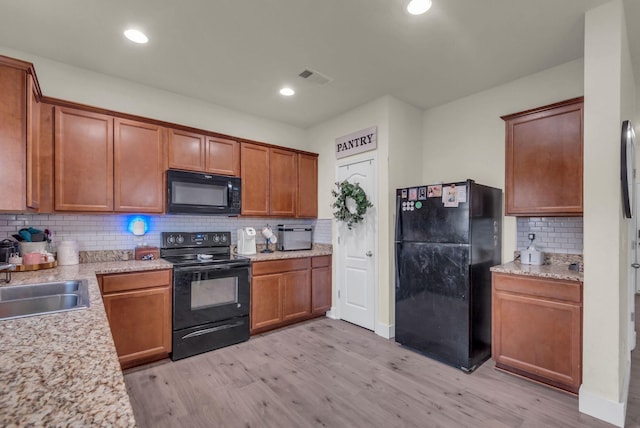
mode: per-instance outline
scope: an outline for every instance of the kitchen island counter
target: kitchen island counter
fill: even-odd
[[[107,426],[128,427],[136,425],[102,300],[96,274],[172,269],[172,264],[162,260],[150,261],[124,261],[82,264],[30,272],[12,273],[12,282],[1,286],[84,279],[88,280],[90,299],[90,308],[59,313],[0,321],[0,426]]]

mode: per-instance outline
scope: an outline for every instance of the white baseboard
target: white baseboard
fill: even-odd
[[[628,397],[630,378],[630,361],[628,361],[626,369],[623,390],[623,402],[618,402],[612,401],[592,393],[584,388],[584,384],[580,386],[579,395],[579,411],[619,427],[625,427],[626,411]]]
[[[326,312],[326,317],[333,319],[339,319],[336,315],[336,308],[332,306],[330,310]]]
[[[375,327],[374,333],[378,335],[387,339],[391,339],[391,338],[395,337],[395,325],[389,325],[378,322]],[[326,317],[337,320],[340,319],[337,314],[337,307],[331,307],[331,309],[326,312]]]
[[[395,337],[395,325],[389,325],[378,322],[376,325],[375,330],[375,334],[376,334],[387,339],[391,339],[391,338]]]

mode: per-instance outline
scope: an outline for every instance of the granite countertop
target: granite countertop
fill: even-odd
[[[95,426],[126,427],[135,426],[135,422],[95,274],[154,270],[172,268],[171,264],[163,260],[150,261],[124,261],[82,264],[38,271],[13,273],[11,283],[0,286],[81,279],[88,279],[90,298],[90,308],[54,314],[0,321],[0,426]]]
[[[522,264],[520,261],[513,261],[508,263],[492,267],[491,267],[490,271],[495,272],[518,275],[531,276],[563,280],[583,282],[584,274],[581,272],[570,270],[567,263],[550,264],[540,265],[539,266]]]
[[[264,249],[264,245],[257,245],[257,254],[253,255],[243,255],[243,257],[247,257],[253,262],[298,258],[310,257],[328,255],[332,254],[332,244],[313,244],[312,250],[286,251],[275,251],[271,253],[261,253],[260,251]]]

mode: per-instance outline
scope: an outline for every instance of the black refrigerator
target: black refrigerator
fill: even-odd
[[[396,342],[449,365],[471,373],[491,356],[491,278],[490,267],[501,263],[502,206],[502,190],[477,184],[472,180],[462,182],[419,186],[397,190],[396,199],[395,262],[395,338]]]

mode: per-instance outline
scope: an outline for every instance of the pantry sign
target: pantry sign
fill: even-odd
[[[375,150],[377,147],[377,126],[373,126],[336,139],[336,158],[338,159],[364,152]]]

